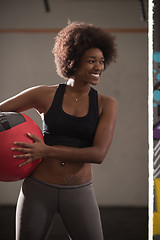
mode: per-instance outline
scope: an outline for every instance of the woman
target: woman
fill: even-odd
[[[27,135],[35,142],[31,144],[16,142],[13,151],[20,151],[19,155],[13,156],[16,158],[27,158],[19,167],[41,158],[42,161],[31,175],[24,180],[17,204],[16,223],[16,240],[42,240],[47,239],[52,221],[55,213],[59,212],[72,240],[102,240],[103,238],[100,216],[92,187],[92,163],[98,164],[102,163],[111,144],[116,120],[117,108],[117,103],[113,98],[105,96],[93,89],[90,85],[97,85],[101,75],[107,66],[116,59],[117,54],[113,37],[101,29],[89,24],[73,22],[60,31],[56,39],[53,51],[58,74],[67,80],[68,82],[54,86],[40,86],[29,89],[0,104],[0,111],[11,111],[20,112],[34,107],[41,114],[43,114],[43,128],[44,142],[30,133]]]

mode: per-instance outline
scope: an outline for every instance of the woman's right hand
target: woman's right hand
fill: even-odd
[[[12,157],[16,158],[20,158],[18,159],[24,158],[22,159],[26,158],[27,160],[18,166],[20,166],[21,167],[27,164],[36,160],[37,160],[41,159],[45,157],[46,153],[48,150],[48,146],[38,137],[32,134],[28,133],[28,137],[32,139],[33,143],[17,142],[13,143],[17,146],[12,148],[12,151],[17,151],[21,153],[22,154],[15,155]]]

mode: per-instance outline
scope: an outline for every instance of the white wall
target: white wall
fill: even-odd
[[[113,143],[105,160],[102,165],[93,166],[94,174],[94,185],[98,203],[102,205],[135,206],[147,206],[148,173],[147,175],[148,158],[147,129],[147,33],[115,33],[119,56],[117,62],[112,64],[105,72],[97,89],[107,95],[110,95],[116,98],[118,102],[118,116]],[[51,9],[50,13],[45,12],[43,1],[37,0],[6,0],[0,2],[0,29],[13,28],[59,28],[63,27],[67,24],[68,18],[72,21],[83,21],[96,24],[98,26],[106,28],[147,28],[147,23],[141,21],[139,5],[138,1],[132,0],[59,0],[48,1]],[[55,68],[54,59],[51,53],[53,45],[55,34],[50,33],[33,34],[35,33],[0,33],[0,77],[1,81],[0,94],[0,101],[1,101],[29,87],[42,84],[54,84],[64,81],[56,75]],[[0,182],[0,204],[15,204],[20,186],[22,182],[8,183]],[[41,120],[36,112],[30,110],[28,113],[41,127]]]

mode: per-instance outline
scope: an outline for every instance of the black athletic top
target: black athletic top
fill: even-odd
[[[96,90],[91,87],[89,94],[89,110],[86,116],[82,117],[78,117],[70,115],[63,111],[62,106],[63,96],[66,88],[66,84],[60,84],[57,89],[51,106],[44,118],[43,123],[43,132],[44,140],[47,145],[60,145],[67,146],[80,147],[78,148],[92,146],[93,139],[98,122],[99,118],[98,109],[98,95]]]

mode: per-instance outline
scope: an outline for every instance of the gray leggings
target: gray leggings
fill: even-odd
[[[59,213],[70,236],[72,240],[103,240],[103,236],[100,216],[99,211],[94,194],[91,182],[86,184],[75,186],[61,186],[42,182],[31,177],[27,177],[24,181],[22,186],[17,204],[16,217],[16,240],[47,240],[48,233],[54,218],[55,213]]]

